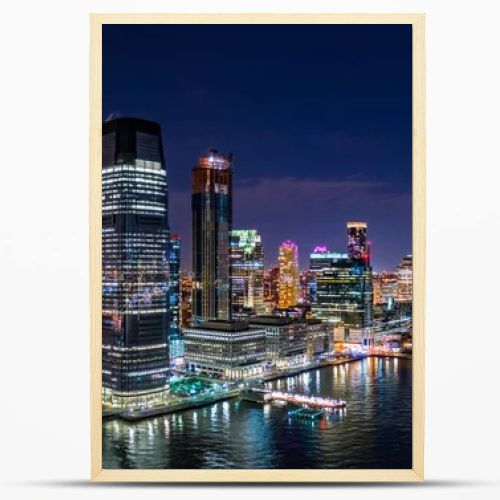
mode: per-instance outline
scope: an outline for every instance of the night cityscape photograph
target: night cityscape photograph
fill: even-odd
[[[412,469],[412,25],[396,24],[107,24],[102,27],[102,465],[104,469]]]

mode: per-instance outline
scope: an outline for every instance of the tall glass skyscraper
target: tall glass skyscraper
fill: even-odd
[[[178,330],[180,326],[180,311],[179,313],[180,305],[180,236],[176,233],[170,233],[169,262],[169,274],[170,272],[169,287],[170,331],[172,332]]]
[[[279,300],[278,304],[279,308],[284,309],[296,305],[298,301],[299,278],[298,261],[298,248],[297,244],[289,240],[287,240],[280,245],[279,250]]]
[[[332,324],[356,329],[373,327],[373,294],[372,271],[370,264],[370,251],[367,239],[367,224],[363,222],[347,222],[348,241],[347,246],[348,254],[331,252],[324,246],[316,247],[314,252],[310,256],[310,269],[314,276],[316,287],[312,307],[313,317],[326,321]]]
[[[233,313],[234,317],[245,317],[246,313],[259,315],[264,314],[264,288],[263,251],[261,238],[257,231],[253,230],[232,230],[230,236],[232,299]]]
[[[334,263],[339,259],[347,259],[348,255],[344,253],[330,252],[326,246],[316,246],[310,255],[309,270],[312,275],[311,294],[311,301],[315,304],[317,296],[317,277],[321,275],[321,273],[327,269],[331,268]]]
[[[373,326],[373,295],[371,269],[357,261],[347,258],[345,254],[332,254],[333,258],[328,262],[325,258],[325,267],[315,270],[316,294],[312,307],[313,317],[335,325],[341,325],[352,328],[365,328]]]
[[[224,155],[215,150],[210,150],[207,155],[202,155],[199,159],[198,165],[193,168],[192,203],[193,281],[192,321],[195,325],[210,319],[231,320],[231,291],[230,270],[229,237],[232,226],[232,155]]]
[[[102,371],[103,403],[121,407],[135,407],[163,402],[168,392],[169,374],[169,361],[167,337],[169,326],[169,308],[168,285],[169,268],[168,255],[169,237],[166,169],[159,124],[135,118],[120,118],[103,123],[102,154]]]
[[[169,262],[170,277],[169,282],[169,310],[170,314],[169,337],[169,352],[171,361],[183,356],[184,352],[183,343],[183,339],[180,324],[181,285],[180,268],[180,251],[181,241],[180,236],[176,233],[170,233]]]

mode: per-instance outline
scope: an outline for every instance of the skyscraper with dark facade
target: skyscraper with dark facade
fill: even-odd
[[[232,226],[232,155],[224,155],[215,150],[210,150],[207,155],[202,155],[199,159],[198,165],[193,168],[192,201],[193,282],[192,320],[195,325],[210,319],[230,320],[231,316],[231,294],[229,237]]]
[[[169,362],[167,336],[169,328],[169,313],[168,280],[169,270],[168,254],[169,238],[166,168],[159,124],[135,118],[120,118],[103,123],[102,154],[102,371],[103,403],[123,407],[150,405],[164,401],[168,391],[169,373]]]
[[[363,222],[347,222],[348,246],[348,255],[351,259],[365,262],[366,264],[370,264],[370,245],[367,239],[367,223]]]

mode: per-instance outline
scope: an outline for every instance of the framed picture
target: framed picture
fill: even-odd
[[[90,18],[90,260],[92,480],[101,481],[252,482],[423,481],[424,413],[425,180],[425,119],[424,14],[93,14]]]

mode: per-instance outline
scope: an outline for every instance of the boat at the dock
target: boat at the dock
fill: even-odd
[[[300,407],[293,410],[288,411],[288,416],[299,419],[310,420],[316,420],[321,418],[325,415],[326,411],[325,409],[313,409],[305,407]]]

